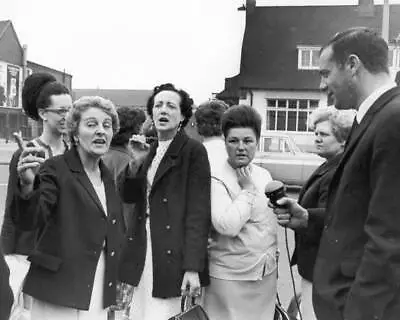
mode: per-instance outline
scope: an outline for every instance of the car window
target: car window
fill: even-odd
[[[285,153],[290,153],[290,148],[286,140],[286,139],[278,137],[265,137],[263,141],[263,150],[264,152]]]

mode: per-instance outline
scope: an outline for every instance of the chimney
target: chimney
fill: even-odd
[[[246,0],[246,13],[249,14],[253,13],[254,9],[255,11],[256,4],[256,0]]]
[[[374,17],[374,1],[372,0],[358,0],[358,12],[360,17]]]
[[[27,60],[28,48],[26,44],[24,44],[23,47],[23,53],[22,58],[23,58],[22,62],[23,74],[23,80],[24,82],[28,75],[27,64]]]

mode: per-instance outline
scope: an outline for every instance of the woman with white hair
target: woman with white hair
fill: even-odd
[[[31,265],[22,290],[33,298],[30,320],[90,320],[107,320],[108,306],[116,304],[116,290],[117,272],[120,250],[124,237],[122,206],[116,190],[112,173],[106,167],[101,158],[108,150],[113,136],[119,129],[119,120],[114,104],[110,101],[100,97],[82,97],[74,103],[66,118],[67,130],[72,146],[66,153],[44,160],[38,156],[39,148],[23,146],[18,162],[17,170],[19,182],[13,201],[12,220],[21,230],[40,230],[40,236],[37,240],[35,249],[29,257]]]
[[[339,110],[333,107],[321,107],[314,110],[309,119],[309,127],[315,132],[315,144],[318,155],[327,160],[319,167],[315,171],[303,187],[299,195],[298,202],[303,208],[307,209],[310,219],[310,223],[318,223],[321,227],[317,229],[322,234],[329,184],[338,165],[348,137],[350,132],[355,115],[355,110]],[[312,301],[312,280],[315,261],[319,246],[319,241],[315,242],[315,236],[311,235],[304,231],[295,232],[295,249],[291,261],[291,265],[297,265],[299,273],[301,277],[301,304],[300,309],[303,319],[312,320],[316,319],[313,308]]]

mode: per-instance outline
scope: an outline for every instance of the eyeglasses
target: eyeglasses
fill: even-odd
[[[46,112],[50,112],[55,113],[61,116],[62,115],[63,115],[67,114],[70,110],[70,108],[58,108],[60,109],[52,108],[46,108],[45,110]]]

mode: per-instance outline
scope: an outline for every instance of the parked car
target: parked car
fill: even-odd
[[[322,164],[325,160],[317,155],[312,153],[302,152],[291,137],[288,134],[272,131],[271,132],[263,133],[260,139],[259,150],[254,158],[253,163],[267,169],[275,180],[279,180],[288,185],[296,185],[301,186],[305,183],[316,168]]]

